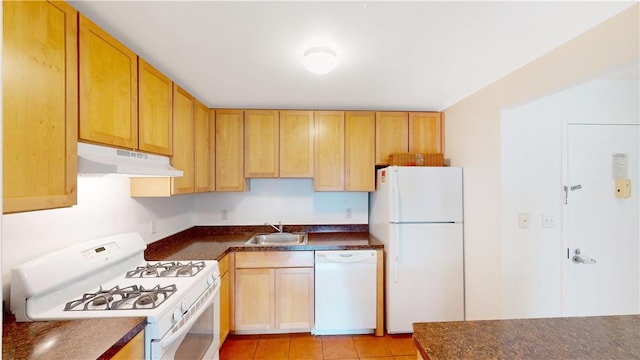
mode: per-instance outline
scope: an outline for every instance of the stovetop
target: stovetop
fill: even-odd
[[[119,310],[133,310],[154,309],[158,307],[163,303],[171,296],[175,294],[177,290],[176,285],[172,285],[164,286],[157,285],[152,288],[147,289],[142,285],[133,285],[125,287],[115,286],[109,289],[103,289],[101,286],[98,291],[94,292],[85,293],[81,298],[67,302],[63,311],[96,311]]]
[[[128,271],[125,276],[127,278],[164,278],[187,277],[195,276],[206,267],[205,261],[192,262],[194,261],[186,262],[176,262],[172,261],[170,262],[146,263],[145,265],[139,266],[132,270]]]
[[[26,263],[12,269],[11,294],[11,309],[18,321],[51,320],[133,316],[146,316],[149,323],[163,321],[180,308],[191,305],[219,282],[219,269],[216,261],[148,262],[144,259],[145,242],[138,233],[127,233],[77,244]]]
[[[106,311],[129,310],[149,310],[158,308],[173,295],[183,288],[187,287],[200,276],[205,276],[204,272],[207,266],[204,261],[191,262],[180,262],[170,261],[168,262],[148,262],[127,271],[122,277],[118,277],[106,284],[100,285],[98,289],[85,293],[80,297],[67,302],[64,307],[64,311]]]

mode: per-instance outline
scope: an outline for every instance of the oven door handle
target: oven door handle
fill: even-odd
[[[190,314],[190,318],[181,326],[179,330],[167,337],[162,339],[160,342],[161,348],[164,349],[170,346],[175,341],[187,333],[202,314],[213,302],[216,292],[219,291],[220,283],[218,279],[215,286],[209,294],[209,298],[197,309],[195,313]]]

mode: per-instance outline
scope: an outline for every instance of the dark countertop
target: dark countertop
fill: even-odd
[[[454,359],[579,359],[583,360],[594,359],[640,359],[640,314],[620,316],[580,317],[529,319],[417,323],[413,325],[413,340],[419,352],[425,360]]]
[[[141,317],[60,321],[17,322],[13,315],[4,312],[3,317],[2,348],[2,359],[109,359],[115,354],[146,326],[146,318]]]
[[[286,226],[284,230],[288,232],[308,232],[308,243],[303,246],[298,245],[284,246],[264,246],[246,245],[245,243],[254,233],[270,233],[275,231],[269,227],[260,226],[204,227],[195,227],[147,245],[145,252],[145,257],[148,261],[169,260],[219,260],[229,252],[238,251],[301,251],[334,250],[383,249],[383,245],[368,233],[368,225],[344,225],[340,226],[326,225],[309,226],[301,225],[299,226]]]

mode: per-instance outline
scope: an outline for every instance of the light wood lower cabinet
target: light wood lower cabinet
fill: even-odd
[[[145,359],[144,349],[145,351],[144,340],[144,329],[135,336],[119,351],[110,359],[115,360],[122,360],[141,359]]]
[[[309,332],[314,325],[314,284],[313,251],[268,251],[266,252],[239,252],[235,254],[235,327],[235,333],[245,334],[258,333]]]
[[[233,255],[227,253],[219,262],[219,268],[221,275],[220,298],[220,343],[222,346],[230,331],[230,298],[230,259]]]
[[[285,268],[275,269],[275,329],[311,329],[314,324],[314,268],[304,267],[306,268]]]

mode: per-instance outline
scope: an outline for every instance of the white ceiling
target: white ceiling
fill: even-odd
[[[286,2],[156,1],[69,1],[72,5],[210,107],[298,109],[442,110],[627,8],[637,2],[580,2],[461,2],[331,1],[327,2],[293,1]],[[308,73],[301,64],[302,54],[306,48],[319,42],[331,45],[338,54],[339,64],[334,72],[321,76]]]

